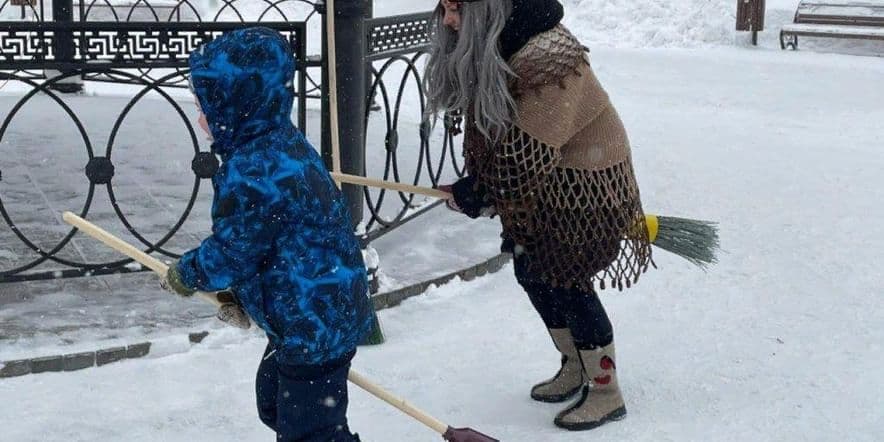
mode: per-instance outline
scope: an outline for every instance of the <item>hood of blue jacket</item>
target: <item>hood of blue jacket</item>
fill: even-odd
[[[207,119],[213,138],[212,151],[223,157],[235,154],[237,149],[246,149],[252,141],[275,131],[293,126],[291,120],[294,95],[293,82],[296,66],[291,47],[282,35],[270,29],[258,27],[231,31],[202,46],[190,55],[191,85],[201,108]]]

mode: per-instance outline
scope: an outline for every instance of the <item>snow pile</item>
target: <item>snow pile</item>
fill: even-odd
[[[590,46],[623,47],[636,48],[651,47],[690,48],[740,44],[748,44],[748,33],[736,32],[736,1],[725,0],[562,0],[565,7],[565,24]],[[771,47],[777,44],[776,38],[781,25],[791,22],[799,0],[767,0],[766,5],[765,31],[761,37],[761,45]]]
[[[735,36],[735,2],[728,0],[565,0],[566,17],[565,22],[588,46],[599,45],[621,47],[689,47],[728,44],[732,44]]]

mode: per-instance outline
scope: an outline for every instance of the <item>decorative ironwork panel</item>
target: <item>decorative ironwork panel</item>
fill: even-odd
[[[385,132],[368,134],[367,145],[369,149],[383,146],[385,159],[381,170],[368,171],[371,177],[389,181],[434,186],[441,184],[439,180],[449,180],[463,175],[465,171],[459,161],[458,139],[454,134],[447,119],[435,129],[442,137],[432,137],[433,125],[425,121],[417,125],[413,114],[423,115],[426,100],[423,89],[422,67],[429,41],[428,29],[432,13],[428,12],[366,20],[367,60],[370,66],[370,82],[366,109],[375,108],[376,112],[366,112],[366,125]],[[405,193],[365,188],[365,203],[370,215],[363,220],[366,240],[370,242],[425,214],[440,202]],[[418,155],[400,155],[400,146],[418,150]]]
[[[250,25],[242,23],[173,23],[131,22],[127,23],[7,23],[0,32],[0,69],[82,69],[98,66],[110,68],[186,68],[189,54],[200,45],[217,37],[225,32]],[[306,29],[303,22],[286,23],[263,23],[259,24],[277,30],[288,38],[295,55],[302,55]],[[71,33],[75,48],[73,61],[56,58],[54,47],[59,40],[57,36],[62,32]]]
[[[403,15],[366,20],[367,46],[367,54],[370,60],[378,60],[398,55],[413,53],[425,48],[429,41],[428,28],[432,13],[420,13],[416,14]]]
[[[0,68],[10,65],[32,61],[43,62],[41,61],[51,59],[55,56],[52,51],[54,38],[54,33],[51,31],[14,30],[5,27],[0,30]]]
[[[287,36],[299,61],[298,88],[298,124],[304,129],[309,82],[317,89],[319,85],[305,74],[308,67],[323,65],[316,57],[306,57],[306,22],[270,22],[260,20],[272,14],[281,16],[275,5],[295,0],[267,0],[269,7],[256,22],[236,21],[243,15],[235,6],[248,4],[244,1],[223,0],[215,19],[234,19],[230,22],[175,21],[115,22],[76,21],[64,23],[35,21],[3,22],[0,26],[0,80],[9,79],[31,87],[0,124],[0,142],[12,137],[12,120],[25,121],[26,115],[18,110],[36,97],[48,97],[70,119],[83,141],[88,159],[86,197],[80,213],[89,212],[93,193],[106,189],[114,211],[131,235],[149,251],[172,257],[176,255],[165,246],[189,216],[201,180],[211,175],[206,153],[199,150],[194,129],[166,88],[186,86],[187,55],[201,44],[229,30],[258,25],[273,28]],[[384,151],[374,153],[370,176],[387,180],[433,186],[463,174],[455,135],[448,130],[448,122],[435,129],[413,117],[422,114],[425,104],[421,69],[429,39],[427,35],[431,12],[365,20],[368,108],[375,107],[376,112],[367,112],[364,119],[372,126],[367,147]],[[136,106],[146,106],[143,96],[159,94],[177,116],[185,125],[194,150],[193,183],[186,209],[168,232],[155,239],[156,231],[141,232],[126,219],[131,215],[119,205],[114,179],[122,187],[127,166],[118,159],[110,163],[114,146],[126,146],[132,139],[118,134],[120,127],[134,124],[129,111]],[[35,259],[19,261],[11,268],[0,266],[0,282],[127,272],[138,269],[126,267],[127,260],[94,262],[70,256],[72,231],[63,230],[57,242],[41,247],[27,235],[34,233],[15,223],[20,215],[9,212],[5,194],[0,194],[0,225],[7,226]],[[95,136],[85,113],[77,113],[76,99],[69,102],[52,88],[74,77],[140,86],[140,91],[117,117],[103,152],[92,142],[103,138]],[[365,188],[365,203],[370,213],[363,221],[367,243],[428,212],[435,204],[415,195]],[[51,76],[43,83],[42,70],[61,71]],[[61,269],[56,272],[43,272],[44,264]],[[119,165],[116,179],[111,166]],[[36,74],[25,69],[40,70]],[[296,0],[309,5],[308,0]]]
[[[103,22],[101,21],[124,22],[153,21],[158,22],[202,22],[207,21],[226,22],[276,22],[309,21],[316,13],[316,2],[312,0],[219,0],[207,5],[204,0],[72,0],[73,21]],[[9,19],[25,21],[52,21],[52,0],[0,0],[0,14]]]

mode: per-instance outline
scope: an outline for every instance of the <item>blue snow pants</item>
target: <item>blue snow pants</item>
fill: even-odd
[[[274,356],[272,347],[269,343],[257,373],[256,384],[257,407],[260,419],[277,434],[277,442],[359,442],[358,436],[351,434],[348,427],[346,415],[348,404],[347,376],[355,351],[339,359],[320,365],[292,365],[280,364]]]

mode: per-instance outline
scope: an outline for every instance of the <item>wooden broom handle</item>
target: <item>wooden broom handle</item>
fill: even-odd
[[[418,194],[443,199],[449,199],[450,194],[434,189],[370,179],[353,175],[343,174],[341,168],[338,104],[337,85],[337,70],[335,20],[335,0],[326,0],[326,14],[328,69],[330,120],[330,126],[332,150],[332,176],[340,189],[341,183],[345,183],[385,188],[409,193]]]
[[[327,62],[329,87],[330,126],[332,150],[332,172],[341,172],[340,144],[339,133],[338,110],[337,79],[336,65],[337,65],[336,51],[335,24],[335,0],[326,0],[327,8],[326,14],[327,40],[327,52],[328,58]],[[338,187],[340,187],[340,182],[338,182]]]
[[[376,397],[380,399],[420,422],[439,434],[443,436],[447,433],[449,426],[410,404],[403,399],[394,395],[368,380],[356,371],[351,369],[348,376],[349,381]],[[451,194],[440,190],[368,178],[359,176],[340,173],[338,168],[330,174],[337,182],[383,188],[391,190],[423,195],[447,200]]]
[[[164,279],[169,267],[164,263],[90,222],[71,212],[63,212],[63,220],[92,237],[138,262],[156,273]],[[210,293],[202,292],[196,292],[196,295],[217,306],[224,304],[218,300],[216,296]]]
[[[422,195],[440,199],[447,199],[451,197],[451,194],[437,189],[387,181],[340,173],[336,172],[330,173],[334,179],[339,182],[387,189],[402,192]]]
[[[443,436],[448,430],[448,425],[429,415],[400,398],[383,389],[365,378],[357,372],[351,369],[348,377],[349,381],[378,398],[407,414],[438,433]]]
[[[90,222],[71,212],[63,212],[63,220],[83,232],[151,269],[163,277],[168,271],[168,266],[164,263]],[[436,419],[399,398],[370,381],[357,372],[351,369],[348,378],[351,382],[373,395],[412,417],[440,434],[444,435],[448,429],[448,425]],[[209,293],[197,292],[200,297],[218,306],[222,304],[216,297]]]
[[[64,212],[63,217],[64,221],[112,248],[126,255],[149,268],[163,277],[168,272],[168,266],[164,263],[75,214],[70,212]],[[448,426],[373,383],[354,370],[350,370],[348,378],[351,382],[417,420],[440,434],[446,434]],[[199,296],[216,305],[222,305],[212,294],[202,292],[196,292]]]
[[[448,199],[452,196],[450,193],[437,189],[387,181],[346,174],[332,172],[331,174],[337,182],[347,183],[372,187],[382,188],[406,193],[417,194],[440,199]],[[644,225],[638,223],[637,228],[646,228],[648,231],[649,238],[652,243],[658,238],[659,224],[658,215],[649,214],[645,214],[644,221]]]

